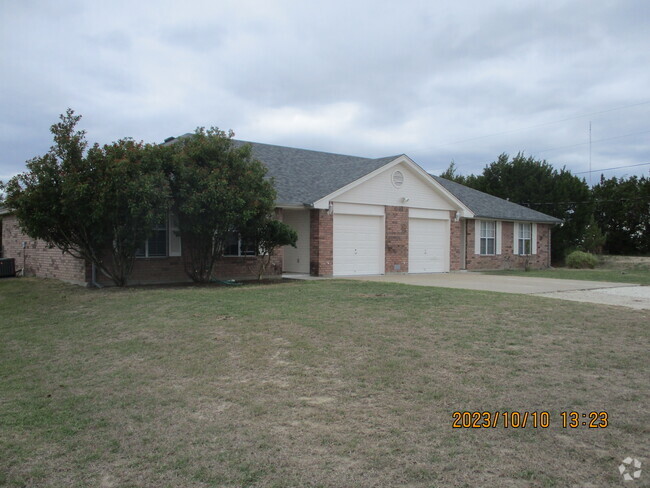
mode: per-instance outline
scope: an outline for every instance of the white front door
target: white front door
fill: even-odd
[[[335,214],[333,221],[333,274],[338,276],[376,274],[384,274],[384,220],[382,216],[349,215],[343,214]]]
[[[449,271],[449,221],[428,219],[409,218],[409,273],[421,273],[444,272]]]

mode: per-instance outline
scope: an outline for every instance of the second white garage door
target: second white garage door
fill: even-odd
[[[333,224],[334,229],[333,246],[333,274],[340,276],[351,275],[384,274],[384,221],[382,216],[371,216],[335,214]]]
[[[409,273],[421,273],[444,272],[449,271],[448,259],[449,253],[449,222],[445,220],[440,220],[412,218],[409,221]]]

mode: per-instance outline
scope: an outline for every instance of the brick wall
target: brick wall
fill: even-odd
[[[2,219],[2,256],[15,259],[16,271],[25,267],[25,275],[57,279],[67,282],[84,285],[90,280],[89,269],[83,260],[75,258],[69,254],[65,254],[57,248],[50,248],[44,241],[31,238],[21,231],[16,217],[12,215],[4,215]],[[22,247],[22,242],[26,242],[26,248]]]
[[[450,211],[450,271],[457,271],[461,269],[461,243],[462,237],[461,224],[460,220],[455,222],[456,211]]]
[[[136,258],[132,273],[129,278],[129,285],[149,284],[182,283],[191,281],[185,272],[182,257],[162,257],[158,258]],[[213,275],[216,279],[225,280],[231,279],[244,280],[256,279],[259,266],[259,257],[223,257],[215,263]],[[272,258],[271,262],[267,268],[264,277],[274,277],[281,276],[282,264],[282,253],[280,249]],[[97,281],[103,285],[112,286],[112,281],[97,271]]]
[[[408,264],[409,208],[401,206],[385,206],[385,273],[408,273]]]
[[[24,261],[27,276],[33,276],[56,279],[80,285],[88,285],[91,281],[91,267],[82,260],[63,253],[58,248],[49,248],[43,241],[30,238],[21,231],[16,217],[12,215],[2,216],[2,257],[14,258],[16,262],[16,269],[22,269]],[[163,258],[136,258],[132,274],[129,278],[129,284],[181,283],[190,281],[184,270],[182,257],[165,257]],[[220,279],[232,279],[243,280],[256,278],[259,262],[257,257],[223,257],[215,265],[214,276]],[[282,272],[282,258],[283,252],[281,248],[275,251],[264,277],[280,276]],[[111,286],[112,281],[97,269],[96,280],[99,284]],[[26,249],[21,248],[23,241],[27,243]],[[281,218],[281,213],[276,213],[277,218]]]
[[[501,255],[496,255],[484,256],[475,254],[475,220],[467,220],[466,230],[467,234],[467,248],[466,269],[471,270],[510,269],[522,269],[527,266],[533,269],[542,269],[550,266],[549,240],[550,238],[551,226],[546,224],[537,224],[537,253],[533,255],[523,256],[513,254],[513,240],[514,222],[502,222],[501,249]]]
[[[185,271],[182,257],[158,257],[154,258],[136,258],[132,273],[129,278],[129,284],[150,284],[179,283],[191,281]],[[213,277],[220,280],[245,280],[256,279],[261,257],[221,257],[215,264],[213,271]],[[267,278],[281,276],[282,270],[283,248],[277,248],[263,276]],[[111,280],[102,275],[97,275],[97,282],[108,285],[112,284]],[[282,220],[282,209],[275,209],[275,219]]]
[[[333,273],[333,216],[328,214],[327,210],[317,209],[310,210],[310,274],[313,276],[331,276]]]

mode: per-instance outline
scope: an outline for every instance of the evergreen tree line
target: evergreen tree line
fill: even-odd
[[[586,181],[573,174],[564,167],[558,170],[544,160],[539,160],[521,153],[512,158],[504,153],[485,167],[482,173],[477,175],[459,175],[454,162],[439,176],[561,219],[563,223],[552,229],[552,244],[553,260],[558,263],[571,251],[578,249],[590,252],[629,255],[650,255],[650,179],[644,177],[606,178],[602,174],[598,184],[590,188]]]

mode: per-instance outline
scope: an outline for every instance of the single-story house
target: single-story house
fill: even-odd
[[[268,274],[297,273],[324,276],[373,275],[389,273],[423,273],[529,267],[544,268],[550,265],[550,229],[561,220],[429,174],[405,154],[374,159],[257,143],[247,143],[252,145],[253,155],[268,168],[268,176],[273,178],[277,192],[276,217],[294,228],[298,234],[297,248],[284,247],[274,258]],[[87,285],[92,281],[91,265],[22,234],[15,217],[7,209],[2,216],[2,256],[16,258],[16,269],[25,268],[25,274],[54,278]],[[143,246],[135,263],[130,283],[155,283],[188,281],[182,266],[182,243],[174,231],[176,224],[171,216]],[[257,260],[255,247],[241,242],[234,236],[223,257],[216,265],[214,275],[220,278],[246,279],[255,275]],[[107,284],[107,278],[97,275],[97,281]]]

